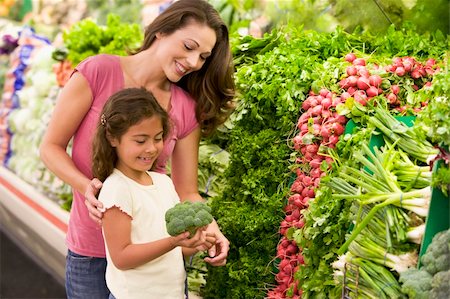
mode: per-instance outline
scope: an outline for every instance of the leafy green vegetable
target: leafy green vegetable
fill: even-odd
[[[210,213],[212,209],[204,203],[200,202],[195,202],[186,201],[177,204],[170,209],[166,211],[165,218],[166,223],[167,231],[171,236],[175,236],[187,231],[189,231],[191,237],[193,236],[198,228],[205,226],[209,224],[213,221],[213,217]]]
[[[401,273],[399,280],[402,284],[402,292],[410,298],[424,299],[428,299],[430,295],[431,285],[433,278],[429,273],[423,270],[411,269]]]
[[[63,33],[64,44],[68,51],[67,58],[74,66],[87,57],[101,53],[120,55],[126,55],[128,50],[134,49],[138,47],[143,39],[143,35],[138,24],[134,24],[122,23],[117,15],[109,14],[107,20],[106,26],[101,26],[97,24],[91,19],[85,19],[73,25],[70,30]]]
[[[441,271],[446,271],[450,269],[450,229],[444,231],[438,232],[433,238],[425,253],[421,256],[422,269],[433,275]]]

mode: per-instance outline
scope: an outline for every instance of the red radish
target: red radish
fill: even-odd
[[[306,99],[302,104],[302,108],[304,111],[308,110],[311,106],[310,101],[309,101]]]
[[[346,68],[346,72],[348,76],[353,76],[357,75],[358,72],[355,66],[350,66]]]
[[[356,65],[365,66],[366,64],[366,63],[365,59],[361,58],[357,58],[355,59],[354,59],[352,63],[354,64],[352,65]]]
[[[421,67],[418,67],[417,69],[423,78],[424,77],[427,75],[425,68]]]
[[[411,77],[414,79],[418,79],[422,77],[421,72],[420,74],[419,70],[416,69],[411,72]]]
[[[303,179],[303,181],[302,181],[304,186],[309,186],[311,185],[313,181],[311,177],[307,176],[306,175]]]
[[[356,59],[356,55],[353,53],[347,53],[349,54],[345,55],[345,59],[346,61],[351,63]]]
[[[406,72],[404,68],[404,67],[399,66],[399,68],[398,66],[395,70],[395,74],[399,76],[404,76]]]
[[[365,106],[367,103],[367,96],[365,92],[366,91],[361,90],[357,90],[353,96],[355,100],[356,101],[362,105]]]
[[[303,123],[300,127],[300,131],[303,133],[309,132],[308,131],[308,125],[307,123]]]
[[[321,173],[321,172],[320,168],[315,168],[311,169],[310,173],[312,177],[313,178],[315,179],[320,177]]]
[[[307,152],[315,154],[318,151],[319,147],[317,144],[310,144],[306,146],[306,148]]]
[[[345,89],[346,89],[350,86],[349,83],[348,79],[346,78],[342,79],[340,82],[339,80],[339,84],[340,88]]]
[[[397,57],[393,59],[393,63],[395,66],[396,67],[403,65],[403,61],[402,58],[398,57]]]
[[[322,161],[318,159],[314,159],[310,162],[310,166],[313,168],[320,168],[321,162]]]
[[[436,72],[430,67],[425,67],[426,74],[431,76],[432,75]]]
[[[369,79],[365,77],[359,77],[357,81],[357,87],[362,90],[367,90],[370,86]]]
[[[294,202],[294,206],[298,208],[299,209],[303,209],[304,207],[304,197],[301,197],[297,199]]]
[[[392,85],[391,88],[392,93],[396,95],[399,93],[400,89],[401,88],[397,85]]]
[[[413,64],[410,60],[404,60],[403,62],[403,66],[406,72],[410,72],[412,70]]]
[[[353,96],[357,89],[354,87],[349,87],[347,91],[351,96]]]
[[[416,84],[413,84],[412,87],[416,92],[419,88]]]
[[[369,84],[373,86],[378,87],[381,85],[382,79],[379,75],[371,75],[369,78]]]
[[[325,109],[329,109],[330,105],[331,107],[332,101],[330,98],[324,98],[321,103],[321,104],[324,110]]]
[[[389,94],[388,94],[387,98],[390,104],[394,105],[395,103],[396,105],[397,99],[397,95],[393,94],[395,93],[391,93]]]
[[[321,115],[324,120],[329,118],[330,116],[331,118],[332,112],[333,111],[328,110],[323,110]],[[332,106],[334,105],[329,105]]]
[[[303,186],[300,182],[296,180],[291,186],[290,190],[292,191],[290,192],[301,193],[303,190]]]
[[[347,78],[347,82],[350,87],[354,87],[356,86],[358,81],[358,77],[356,76],[350,76]]]
[[[339,137],[336,135],[331,135],[329,139],[330,140],[330,144],[334,145],[337,144],[338,140],[339,142]]]
[[[335,116],[335,120],[339,123],[343,125],[347,123],[347,119],[344,115],[340,115],[336,113]]]
[[[292,216],[294,219],[295,220],[299,220],[301,215],[300,212],[301,211],[297,209],[292,212]]]
[[[311,108],[311,115],[313,116],[317,116],[321,114],[322,110],[322,105],[318,105],[316,106]]]
[[[325,124],[321,127],[320,134],[323,138],[329,138],[330,134],[331,136],[331,131],[329,125]]]
[[[436,63],[435,59],[431,58],[426,61],[426,66],[434,66]]]
[[[337,96],[338,97],[333,98],[332,103],[333,104],[330,106],[335,107],[338,105],[342,103],[342,101],[341,97]]]
[[[326,98],[329,92],[330,94],[329,90],[325,89],[327,88],[323,88],[319,91],[319,95],[320,95],[325,98],[325,96]]]
[[[368,70],[364,67],[360,67],[358,70],[358,74],[363,77],[369,78],[370,74]]]
[[[389,65],[385,67],[386,72],[391,72],[393,73],[395,71],[396,67],[397,66],[391,65]]]
[[[344,101],[348,98],[352,96],[347,92],[343,92],[341,95],[341,97]]]
[[[336,122],[332,124],[331,129],[333,130],[334,134],[340,135],[344,132],[344,128],[340,123]]]
[[[367,90],[366,92],[368,97],[374,97],[378,95],[378,88],[377,88],[374,86],[370,86]]]

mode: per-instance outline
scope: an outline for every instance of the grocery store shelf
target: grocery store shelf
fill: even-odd
[[[59,282],[64,283],[64,277],[65,257],[67,249],[65,242],[69,213],[65,211],[54,202],[35,190],[33,186],[25,182],[10,171],[4,167],[0,167],[0,229],[6,234],[28,255],[37,263],[58,280]]]

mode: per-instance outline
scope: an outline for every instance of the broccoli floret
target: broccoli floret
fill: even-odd
[[[431,285],[432,285],[432,289],[430,293],[430,298],[433,299],[445,299],[449,298],[450,290],[450,270],[446,270],[448,271],[443,271],[436,273],[433,277]]]
[[[408,295],[409,298],[422,299],[428,299],[430,294],[432,280],[433,278],[429,273],[423,270],[414,269],[410,269],[400,273],[400,277],[399,280],[402,284],[401,289],[404,294]]]
[[[422,268],[423,269],[432,275],[438,272],[450,270],[450,229],[438,233],[433,237],[432,241],[428,247],[426,251],[421,258]]]
[[[193,236],[198,228],[205,226],[209,224],[213,221],[213,217],[211,214],[211,208],[205,204],[201,202],[195,202],[186,201],[177,204],[166,212],[165,217],[167,231],[171,236],[175,236],[180,234],[186,231],[190,231],[190,237]]]

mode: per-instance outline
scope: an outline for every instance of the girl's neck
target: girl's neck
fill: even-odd
[[[124,170],[119,167],[116,168],[121,172],[127,177],[132,180],[141,185],[146,185],[144,186],[152,185],[153,183],[151,176],[146,172],[134,172],[126,171]]]

